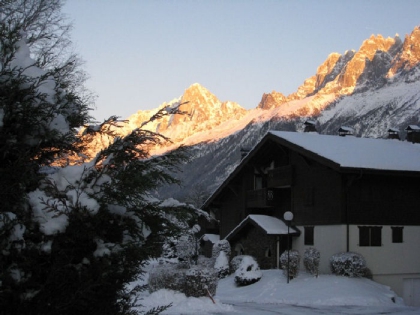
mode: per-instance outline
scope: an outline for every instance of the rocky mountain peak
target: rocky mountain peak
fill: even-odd
[[[246,110],[236,103],[232,102],[222,102],[213,94],[208,90],[199,84],[195,83],[186,89],[180,100],[181,105],[179,109],[187,113],[187,115],[173,115],[168,126],[168,129],[173,129],[171,132],[171,137],[178,137],[182,139],[200,131],[208,130],[233,117],[239,118],[246,114]],[[188,128],[178,127],[185,122],[188,122]]]
[[[395,44],[396,40],[395,38],[390,38],[392,37],[385,38],[381,35],[380,34],[376,36],[372,34],[369,39],[365,40],[362,44],[355,56],[356,57],[359,55],[369,59],[371,62],[377,50],[388,52],[393,45]]]
[[[392,59],[394,54],[399,49],[395,45],[399,46],[399,41],[394,38],[385,38],[381,35],[373,36],[363,42],[360,48],[347,63],[333,85],[333,90],[342,95],[347,95],[353,93],[357,86],[363,85],[364,82],[368,79],[368,75],[363,75],[368,73],[370,64],[376,55],[376,64],[378,64],[378,59],[381,55],[386,60]],[[386,67],[389,67],[389,62],[385,61]],[[378,56],[377,52],[382,52],[382,54]]]
[[[182,115],[175,115],[171,120],[171,125],[176,125],[184,121],[191,121],[194,117],[194,120],[201,120],[205,119],[207,112],[211,111],[220,106],[221,103],[219,99],[207,89],[199,84],[195,83],[189,87],[185,90],[180,100],[181,105],[179,109],[189,114],[188,116]]]
[[[281,93],[273,90],[272,92],[268,94],[264,93],[260,102],[258,106],[256,107],[258,108],[266,110],[274,108],[279,106],[283,103],[287,101],[287,98]]]
[[[416,26],[410,35],[406,35],[401,50],[395,58],[392,66],[387,73],[387,77],[390,78],[396,74],[400,72],[406,72],[419,65],[420,63],[420,26]]]
[[[185,90],[181,100],[181,102],[183,102],[187,101],[194,104],[194,105],[198,105],[207,103],[214,104],[218,102],[219,102],[218,98],[207,89],[198,83],[194,83]]]

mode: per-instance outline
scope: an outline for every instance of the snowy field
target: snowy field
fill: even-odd
[[[321,275],[317,278],[303,272],[288,284],[281,270],[263,270],[263,277],[259,282],[245,287],[236,287],[232,275],[219,281],[214,304],[209,297],[195,298],[188,298],[183,294],[168,290],[160,290],[151,294],[145,293],[142,303],[146,310],[154,307],[172,303],[172,307],[161,314],[252,314],[256,315],[273,314],[390,314],[420,314],[420,308],[416,308],[405,306],[402,299],[395,294],[390,288],[364,278],[359,279],[330,275]]]

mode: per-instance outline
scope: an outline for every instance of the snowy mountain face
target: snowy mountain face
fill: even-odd
[[[398,128],[404,139],[404,129],[410,124],[420,124],[420,28],[416,27],[411,34],[402,41],[398,35],[393,38],[385,38],[380,35],[371,37],[363,42],[358,51],[348,51],[343,54],[333,53],[319,66],[315,75],[305,80],[296,92],[287,96],[275,91],[263,95],[261,101],[255,109],[246,110],[234,102],[223,102],[199,84],[194,84],[187,89],[181,97],[171,102],[163,104],[156,110],[148,111],[140,111],[129,117],[128,122],[119,132],[125,133],[137,127],[160,108],[182,103],[181,108],[188,115],[173,115],[147,125],[148,129],[161,133],[174,141],[171,146],[154,149],[153,154],[161,154],[167,150],[182,144],[187,146],[192,158],[180,176],[184,187],[165,187],[158,193],[163,197],[173,197],[181,199],[187,196],[193,188],[202,187],[206,193],[212,193],[241,160],[241,149],[252,148],[264,135],[269,130],[302,131],[304,122],[309,119],[315,120],[318,132],[325,134],[338,134],[338,129],[343,125],[352,127],[356,136],[382,138],[387,137],[388,128]]]

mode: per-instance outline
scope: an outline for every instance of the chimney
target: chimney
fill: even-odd
[[[406,139],[408,141],[414,143],[420,143],[420,127],[416,125],[409,125],[405,130],[407,134]]]
[[[304,132],[317,132],[316,127],[316,122],[313,120],[307,120],[306,122],[305,120],[304,127]]]
[[[388,139],[395,139],[400,140],[399,131],[399,129],[393,128],[389,128],[388,131]]]
[[[353,135],[354,133],[354,129],[350,127],[345,126],[341,126],[338,131],[339,132],[339,136],[343,136],[344,138],[344,136]]]

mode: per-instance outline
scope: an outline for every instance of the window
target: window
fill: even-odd
[[[381,234],[382,227],[378,226],[359,226],[359,246],[380,246],[382,245]]]
[[[312,226],[306,226],[308,227],[304,227],[304,245],[314,245],[314,227]]]
[[[263,179],[261,175],[255,175],[254,178],[254,190],[258,190],[263,188]]]
[[[403,243],[403,227],[391,227],[392,231],[392,243]]]

